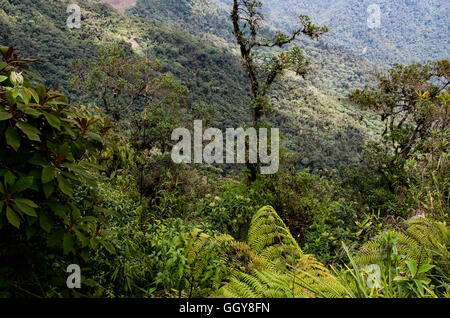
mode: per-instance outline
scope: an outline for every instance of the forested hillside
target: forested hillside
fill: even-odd
[[[302,159],[297,162],[298,167],[316,169],[334,169],[342,163],[356,162],[354,149],[361,149],[361,141],[367,139],[377,130],[378,123],[372,120],[360,122],[353,106],[343,100],[346,94],[353,89],[371,83],[374,79],[371,72],[377,67],[363,58],[327,44],[322,41],[318,43],[302,42],[302,47],[312,60],[310,72],[306,79],[289,76],[280,85],[280,91],[291,90],[291,95],[274,97],[274,102],[279,112],[275,122],[286,135],[286,145],[289,150],[302,153]],[[152,18],[170,26],[181,25],[184,30],[220,47],[226,47],[236,54],[228,6],[217,5],[217,0],[200,1],[196,0],[170,1],[151,0],[151,1],[138,0],[135,7],[130,8],[131,13]],[[327,127],[329,133],[326,137],[318,133],[323,127]],[[267,24],[267,34],[273,33],[271,24]],[[331,156],[322,156],[324,152]],[[311,116],[316,120],[310,121]]]
[[[14,45],[18,52],[40,59],[41,63],[36,68],[37,74],[46,79],[46,83],[68,93],[74,102],[84,102],[88,97],[73,88],[71,62],[81,58],[92,58],[98,55],[97,49],[106,41],[117,40],[131,44],[130,54],[150,55],[162,60],[163,71],[172,73],[189,91],[188,97],[191,105],[206,104],[216,108],[215,126],[222,127],[239,126],[248,115],[249,89],[245,81],[245,76],[238,58],[229,50],[231,37],[230,24],[223,8],[216,8],[220,14],[211,13],[212,2],[195,2],[193,7],[178,1],[172,6],[170,2],[146,1],[137,3],[137,7],[131,12],[158,12],[161,23],[141,17],[120,14],[106,4],[80,2],[83,14],[82,29],[67,30],[65,23],[67,1],[49,1],[43,4],[28,0],[19,2],[2,0],[1,35],[5,41]],[[293,92],[289,95],[273,98],[279,114],[275,119],[287,138],[285,144],[287,149],[304,154],[297,162],[298,167],[308,167],[312,169],[335,169],[342,163],[355,162],[364,140],[372,135],[378,124],[372,120],[360,121],[354,107],[342,100],[351,89],[360,88],[373,80],[371,73],[372,65],[364,60],[341,50],[328,47],[326,44],[308,45],[305,50],[312,59],[311,71],[306,79],[291,77],[284,83],[280,83],[280,88],[286,86]],[[199,30],[204,30],[204,18],[210,19],[211,31],[214,36],[228,41],[226,45],[209,40],[203,41],[193,36],[203,37]],[[164,25],[175,25],[181,21],[186,25],[192,25],[191,35]],[[329,133],[325,136],[317,133],[323,127],[328,127]],[[182,16],[163,15],[167,8]],[[194,23],[191,19],[199,19],[199,24]],[[34,34],[32,38],[24,35],[28,33]],[[332,156],[323,156],[324,151]]]
[[[447,55],[448,35],[443,34],[447,7],[442,1],[429,1],[426,7],[417,1],[379,2],[383,10],[392,16],[385,28],[398,28],[403,34],[385,29],[365,31],[360,19],[367,1],[309,1],[285,0],[122,0],[81,1],[69,0],[0,0],[0,298],[450,298],[450,233],[449,229],[450,191],[449,149],[450,63]],[[418,29],[412,27],[414,13],[430,6],[435,9]],[[71,23],[71,9],[81,8],[79,26]],[[366,58],[357,53],[366,40],[371,42]],[[313,18],[303,15],[295,23],[291,16],[301,8]],[[395,64],[418,58],[422,63]],[[167,313],[182,310],[170,304]],[[410,34],[418,35],[417,42],[410,41]]]
[[[272,26],[288,31],[294,25],[300,14],[306,14],[310,16],[318,23],[328,25],[331,31],[326,41],[339,46],[359,55],[364,55],[371,60],[380,63],[392,64],[397,62],[401,63],[424,62],[430,60],[447,57],[450,40],[448,36],[450,28],[449,18],[450,12],[450,2],[443,0],[422,1],[418,0],[381,0],[377,1],[367,0],[360,1],[346,0],[263,0],[266,17]],[[379,5],[381,17],[379,27],[369,28],[367,21],[374,12],[367,9],[371,5]],[[228,5],[233,1],[230,0],[217,0]]]
[[[317,23],[328,25],[331,31],[324,41],[347,50],[357,55],[366,57],[374,62],[385,64],[419,62],[446,57],[450,42],[448,35],[450,26],[448,20],[450,12],[450,4],[444,0],[424,1],[401,0],[397,1],[363,1],[341,0],[337,1],[321,0],[263,0],[263,11],[267,20],[266,27],[270,29],[281,29],[289,32],[297,22],[299,14],[306,14],[313,18]],[[205,36],[214,36],[213,40],[219,43],[232,38],[230,29],[225,26],[230,23],[226,16],[230,11],[231,0],[209,0],[205,1],[191,0],[174,1],[148,0],[138,0],[135,7],[131,9],[133,13],[146,14],[163,22],[175,25],[182,22],[184,27],[191,32],[200,30]],[[380,25],[373,28],[369,27],[369,23],[374,11],[368,8],[372,5],[377,5],[380,10]]]

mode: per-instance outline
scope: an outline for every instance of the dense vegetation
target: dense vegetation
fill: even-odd
[[[244,69],[230,42],[220,47],[198,39],[195,27],[189,35],[143,17],[121,15],[106,4],[82,3],[85,29],[67,31],[58,14],[65,16],[66,1],[46,1],[42,3],[23,1],[2,1],[0,20],[2,45],[0,49],[0,292],[0,297],[349,297],[450,297],[449,166],[449,96],[450,63],[445,59],[379,70],[371,81],[365,71],[372,68],[342,51],[326,48],[325,43],[304,48],[313,63],[305,80],[296,80],[291,72],[285,72],[265,97],[274,104],[269,121],[284,133],[280,172],[248,180],[241,166],[231,169],[204,164],[174,164],[170,155],[174,142],[169,138],[174,127],[190,127],[195,118],[202,118],[208,126],[233,127],[251,120],[250,95]],[[67,289],[67,265],[80,264],[83,278],[81,289]],[[176,1],[177,21],[193,18],[185,1]],[[42,30],[30,22],[33,9],[40,13]],[[162,2],[150,1],[152,14],[160,12]],[[41,64],[24,56],[39,57]],[[333,55],[338,61],[330,64]]]

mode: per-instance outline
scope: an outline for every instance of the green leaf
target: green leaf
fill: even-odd
[[[42,112],[39,111],[31,107],[24,107],[20,110],[26,114],[30,115],[36,118],[38,118],[41,114],[42,116]]]
[[[5,174],[4,176],[6,184],[11,186],[14,185],[16,178],[16,177],[12,172],[8,170]]]
[[[81,241],[82,245],[83,248],[89,245],[90,241],[89,243],[89,238],[80,231],[79,230],[75,230],[75,233],[78,239]]]
[[[417,263],[415,261],[411,260],[406,260],[405,262],[407,265],[411,275],[413,278],[416,274],[417,270]]]
[[[419,290],[420,295],[423,297],[424,295],[424,290],[423,285],[421,281],[414,280],[414,281],[416,285]]]
[[[101,136],[95,133],[91,132],[87,132],[86,135],[88,137],[96,141],[101,142],[102,142],[102,140]]]
[[[41,211],[39,217],[39,222],[42,229],[48,233],[52,232],[51,231],[52,225],[52,219],[48,213],[43,211]]]
[[[14,192],[21,192],[28,189],[32,187],[34,178],[33,176],[26,176],[28,177],[23,177],[18,180],[16,184],[12,187],[11,186],[11,191]]]
[[[47,183],[43,184],[43,191],[46,198],[49,198],[53,193],[55,189],[54,183],[52,182]]]
[[[64,129],[64,130],[70,137],[75,138],[76,136],[73,130],[66,122],[62,122],[62,126]]]
[[[13,210],[13,209],[8,206],[6,209],[6,216],[10,224],[11,224],[17,228],[19,229],[20,227],[20,222],[21,224],[20,218]]]
[[[97,209],[105,214],[110,215],[117,217],[120,217],[120,214],[118,212],[108,209],[101,207],[96,207],[96,209]]]
[[[50,208],[53,213],[58,216],[65,221],[69,220],[68,219],[67,217],[68,211],[68,210],[67,206],[55,201],[49,201],[48,204]]]
[[[63,242],[63,246],[64,254],[68,254],[69,253],[74,249],[75,245],[75,240],[73,236],[69,233],[65,233],[64,235]]]
[[[16,130],[14,130],[11,126],[6,130],[5,135],[7,144],[9,145],[17,152],[20,146],[20,137]]]
[[[8,112],[1,110],[0,111],[0,121],[3,121],[8,120],[12,118],[12,114]]]
[[[90,246],[92,249],[96,249],[99,243],[99,239],[95,237],[92,237],[90,240]]]
[[[51,247],[61,245],[62,241],[63,241],[64,231],[65,230],[60,229],[58,230],[56,230],[50,233],[48,236],[47,244]]]
[[[409,280],[409,278],[401,276],[395,276],[393,281],[398,282],[410,281]]]
[[[40,101],[38,93],[33,89],[31,88],[27,88],[27,89],[37,104],[38,102],[39,104],[39,99]]]
[[[52,114],[47,112],[43,112],[44,115],[47,121],[50,125],[58,130],[60,130],[61,122],[56,116]]]
[[[27,240],[28,240],[36,234],[37,230],[38,229],[34,226],[26,225],[25,231],[26,233]]]
[[[19,202],[33,208],[38,208],[39,206],[31,200],[24,198],[15,198],[14,200],[16,203]]]
[[[91,223],[97,222],[97,218],[93,216],[86,216],[80,221],[85,222],[93,222]]]
[[[427,272],[433,268],[435,267],[435,265],[429,264],[425,264],[421,266],[420,267],[418,271],[418,274],[426,273]]]
[[[104,240],[103,239],[99,239],[100,243],[105,247],[108,252],[112,254],[116,254],[116,251],[114,247],[111,243]]]
[[[42,171],[42,175],[41,180],[42,178],[42,183],[47,183],[53,180],[54,180],[55,176],[55,170],[54,168],[50,166],[45,166]]]
[[[24,132],[30,140],[40,142],[41,140],[39,136],[40,133],[38,129],[31,125],[27,123],[20,121],[18,122],[17,122],[16,126]]]
[[[31,207],[27,205],[22,203],[22,202],[15,200],[14,199],[15,205],[16,207],[25,214],[33,217],[37,217],[36,211]]]
[[[31,97],[31,94],[25,89],[27,88],[21,88],[19,92],[19,96],[21,97],[25,104],[28,104]]]
[[[17,97],[19,94],[20,89],[19,88],[15,88],[12,92],[11,90],[12,99],[13,98],[15,104],[15,101]]]
[[[7,79],[9,78],[6,76],[0,75],[0,82],[2,82],[6,80]]]
[[[88,247],[84,247],[80,253],[80,255],[86,263],[87,262],[89,261],[89,249]],[[85,279],[84,283],[86,286],[90,286],[90,285],[94,287],[99,286],[94,282],[95,283],[90,283],[94,281],[93,280],[87,279]],[[89,242],[88,243],[89,245]]]
[[[45,157],[42,153],[37,152],[27,161],[31,164],[37,166],[44,166],[48,165],[48,163]]]
[[[73,189],[69,182],[61,175],[58,175],[57,178],[58,182],[58,186],[61,191],[68,196],[71,197],[73,196]]]
[[[40,84],[36,86],[36,91],[39,95],[41,97],[45,97],[46,93],[46,87],[42,84]]]

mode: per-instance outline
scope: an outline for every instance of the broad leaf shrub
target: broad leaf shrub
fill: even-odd
[[[242,240],[246,239],[249,226],[251,219],[258,208],[257,203],[250,198],[251,191],[247,186],[232,182],[225,182],[216,194],[207,193],[198,203],[197,214],[206,219],[212,228],[222,233],[228,234],[238,239]]]
[[[27,65],[35,60],[18,58],[12,48],[0,47],[2,59],[0,63],[0,222],[1,258],[7,258],[8,262],[2,261],[1,270],[7,272],[14,267],[14,273],[18,273],[21,266],[26,271],[27,264],[45,264],[53,262],[57,256],[64,254],[87,259],[89,249],[101,243],[108,245],[102,238],[101,231],[104,218],[104,211],[99,205],[94,192],[98,167],[95,158],[103,146],[102,139],[109,129],[109,121],[94,116],[85,111],[83,115],[67,103],[64,95],[30,79]],[[53,249],[54,254],[41,250],[35,253],[33,248],[44,244]],[[65,268],[60,268],[61,273],[65,274]],[[37,261],[41,256],[44,260]]]

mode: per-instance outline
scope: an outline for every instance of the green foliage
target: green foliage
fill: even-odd
[[[138,1],[138,6],[122,15],[101,2],[79,2],[83,11],[82,29],[68,31],[63,18],[68,1],[0,1],[0,36],[23,52],[43,59],[43,64],[32,63],[29,67],[45,78],[40,80],[25,68],[35,60],[19,58],[11,48],[0,47],[4,62],[0,62],[0,281],[0,297],[383,297],[449,297],[448,167],[448,60],[406,66],[396,65],[384,74],[377,74],[378,86],[357,90],[350,99],[378,114],[386,125],[382,141],[369,143],[360,159],[365,141],[380,129],[377,120],[364,120],[352,104],[341,98],[348,90],[372,83],[372,65],[326,43],[304,43],[304,50],[285,46],[301,33],[314,39],[327,30],[313,25],[308,17],[300,15],[300,28],[289,35],[269,30],[275,18],[267,15],[269,26],[258,24],[264,12],[259,1],[226,1],[246,6],[247,25],[238,23],[235,34],[242,47],[254,95],[252,102],[232,39],[229,13],[214,1]],[[281,168],[277,175],[259,176],[252,183],[240,182],[246,174],[232,175],[237,169],[200,165],[176,165],[170,158],[171,131],[180,126],[189,128],[194,118],[201,118],[209,126],[228,127],[247,126],[241,121],[258,108],[265,116],[263,125],[280,127],[283,135],[283,150]],[[71,291],[66,288],[67,264],[81,264],[83,289]],[[48,89],[42,82],[70,91],[75,101],[89,106],[74,107],[60,91]],[[150,16],[184,31],[169,28],[143,16]],[[308,65],[310,78],[296,79],[293,73],[304,74]],[[297,169],[307,167],[323,177]],[[74,76],[76,85],[71,89],[68,80]],[[343,162],[348,165],[335,171]]]
[[[106,208],[113,210],[118,217],[110,220],[109,225],[104,231],[109,233],[111,242],[116,248],[116,256],[111,256],[105,249],[99,249],[95,257],[91,258],[92,269],[89,274],[94,283],[89,292],[109,297],[147,297],[151,296],[180,297],[199,297],[206,296],[222,278],[227,272],[224,259],[218,242],[205,232],[186,223],[180,219],[156,220],[141,222],[141,207],[139,203],[139,195],[132,178],[127,180],[120,176],[103,184],[100,191],[101,195],[104,199],[102,205]]]
[[[198,203],[197,212],[200,216],[204,217],[209,224],[216,230],[222,233],[228,234],[238,239],[242,240],[246,239],[250,222],[254,214],[259,207],[253,205],[257,202],[253,202],[247,195],[248,188],[242,185],[231,182],[225,184],[218,190],[219,196],[208,194]]]
[[[249,117],[250,92],[246,83],[246,75],[229,42],[223,39],[232,40],[228,9],[219,7],[211,1],[188,1],[188,11],[178,10],[182,4],[178,1],[143,1],[128,15],[120,14],[108,5],[102,3],[79,1],[83,14],[82,28],[74,30],[67,30],[65,18],[68,1],[56,1],[41,3],[29,0],[10,2],[4,0],[0,17],[0,37],[25,55],[35,57],[44,62],[33,66],[33,71],[42,77],[48,87],[59,87],[77,104],[95,104],[103,108],[103,103],[97,91],[89,94],[74,87],[71,79],[83,75],[72,69],[74,61],[85,61],[92,64],[98,62],[102,49],[106,51],[110,42],[120,42],[120,47],[129,55],[126,60],[141,62],[146,56],[150,61],[159,60],[162,74],[171,73],[189,92],[187,97],[188,113],[194,116],[197,105],[215,106],[216,112],[214,116],[215,125],[220,128],[241,126]],[[353,87],[362,87],[362,83],[370,83],[374,80],[370,74],[373,67],[364,60],[324,44],[311,45],[304,42],[305,58],[313,57],[308,79],[293,78],[289,70],[280,82],[275,85],[271,99],[275,112],[271,119],[286,137],[288,150],[301,154],[297,161],[298,168],[309,168],[313,171],[321,169],[336,169],[342,162],[354,163],[361,148],[362,141],[376,129],[377,122],[371,119],[359,124],[359,116],[351,105],[342,101],[341,97]],[[155,5],[151,15],[144,7]],[[215,35],[213,28],[221,28],[220,34]],[[156,18],[172,27],[156,22],[152,18]],[[131,68],[139,67],[123,62]],[[35,21],[39,14],[39,24]],[[113,99],[113,95],[108,95],[108,99]],[[187,19],[185,24],[180,19]]]
[[[321,261],[327,263],[341,263],[347,260],[345,253],[341,248],[343,242],[348,246],[356,246],[364,242],[374,234],[373,232],[384,225],[382,221],[372,214],[363,215],[357,211],[355,207],[342,202],[333,202],[330,206],[323,209],[314,215],[312,223],[308,229],[304,251],[308,253],[313,254]]]
[[[385,124],[385,129],[383,133],[385,153],[393,153],[395,161],[399,157],[403,159],[408,159],[412,152],[421,147],[422,143],[430,134],[433,128],[445,125],[446,118],[440,115],[447,111],[438,109],[443,106],[438,96],[445,90],[449,80],[450,72],[450,64],[448,60],[440,60],[424,65],[417,63],[406,66],[399,64],[394,65],[387,74],[377,73],[378,86],[374,88],[367,88],[363,90],[357,90],[350,94],[350,99],[363,108],[369,108],[379,115]]]
[[[385,233],[377,240],[371,241],[365,244],[361,249],[359,254],[355,260],[361,264],[389,264],[392,260],[399,269],[404,272],[410,267],[412,263],[419,267],[428,264],[436,264],[432,267],[438,266],[431,274],[433,278],[433,285],[440,289],[448,287],[450,273],[448,270],[447,262],[449,254],[449,230],[447,224],[420,218],[410,220],[406,223],[407,227],[405,232],[394,233],[390,232]],[[391,255],[393,253],[400,256],[401,260]],[[399,276],[398,281],[403,281]],[[411,277],[415,277],[414,272]],[[421,296],[424,296],[422,291]]]
[[[177,218],[188,219],[194,212],[198,202],[209,189],[208,177],[215,174],[186,165],[179,165],[174,163],[169,153],[164,154],[158,153],[153,153],[148,157],[144,154],[137,158],[145,164],[142,165],[138,164],[132,172],[134,176],[139,189],[145,199],[148,200],[148,210],[152,213],[148,216],[162,219],[167,218]]]
[[[109,129],[107,120],[86,112],[82,115],[71,105],[66,102],[66,97],[56,90],[52,90],[41,84],[32,82],[28,75],[27,64],[35,60],[19,58],[12,48],[0,47],[2,58],[0,65],[0,75],[2,79],[0,86],[0,146],[2,150],[0,154],[0,213],[1,257],[8,259],[6,270],[9,281],[26,281],[32,264],[40,261],[41,266],[62,267],[64,263],[64,258],[88,259],[89,250],[97,248],[98,244],[110,246],[99,231],[106,222],[106,210],[102,209],[94,190],[99,167],[96,163],[96,157],[103,147],[102,139]],[[41,290],[47,290],[48,272],[39,267],[36,271],[36,280],[44,285]],[[59,280],[61,275],[56,275],[54,279]]]
[[[293,71],[298,75],[305,74],[308,61],[299,47],[294,47],[288,50],[286,48],[302,35],[317,41],[329,29],[325,26],[320,27],[313,24],[307,15],[299,15],[299,26],[294,28],[289,36],[277,30],[271,39],[265,38],[261,35],[265,18],[262,12],[263,5],[261,1],[251,1],[233,0],[232,9],[230,16],[233,27],[233,32],[249,82],[251,88],[252,98],[250,105],[252,112],[252,123],[254,128],[259,129],[263,123],[263,116],[270,114],[271,106],[270,100],[267,95],[272,89],[275,82],[287,70]],[[252,182],[256,181],[260,163],[257,159],[256,163],[247,163],[247,167],[250,173],[249,178]],[[284,50],[277,54],[268,54],[276,47]],[[265,57],[262,64],[259,55],[263,50]]]
[[[342,170],[344,187],[349,187],[353,197],[361,195],[363,204],[379,210],[384,214],[396,215],[405,217],[411,214],[424,214],[423,203],[431,211],[435,209],[433,203],[424,201],[423,197],[419,199],[417,189],[409,193],[409,188],[418,189],[434,198],[432,192],[435,192],[435,197],[438,201],[438,211],[432,211],[442,217],[446,212],[443,204],[445,200],[440,191],[446,192],[441,186],[445,186],[445,173],[448,165],[445,160],[446,148],[446,133],[448,129],[448,102],[446,98],[449,73],[449,60],[440,60],[424,64],[417,63],[407,66],[397,64],[385,74],[377,73],[378,83],[376,87],[357,90],[349,96],[360,107],[371,109],[380,116],[385,125],[382,141],[369,143],[363,157],[363,165]],[[430,172],[430,166],[434,166],[437,172]],[[421,183],[426,185],[426,189],[419,187]],[[427,164],[423,163],[424,158],[428,158]]]
[[[444,113],[441,115],[444,120],[445,126],[441,129],[435,128],[431,133],[430,137],[425,140],[423,144],[423,150],[414,154],[406,163],[404,168],[407,174],[409,187],[408,192],[408,196],[412,197],[414,201],[413,209],[415,209],[417,214],[427,214],[439,219],[444,220],[448,218],[450,204],[448,192],[449,190],[449,171],[448,152],[449,138],[448,115],[449,95],[448,91],[439,95]]]
[[[292,233],[298,241],[303,243],[305,240],[305,235],[315,215],[322,213],[331,200],[332,184],[323,179],[308,172],[298,172],[291,167],[286,168],[282,168],[277,174],[260,178],[250,187],[249,192],[255,201],[262,205],[269,205],[274,207],[285,222]]]
[[[235,271],[228,283],[220,289],[218,295],[225,297],[280,298],[301,297],[310,296],[310,292],[298,283],[308,281],[315,286],[315,282],[308,276],[316,275],[327,281],[329,285],[336,284],[335,279],[322,264],[317,261],[313,256],[304,254],[284,223],[272,207],[267,206],[257,212],[252,220],[249,232],[249,248],[267,263],[261,263],[250,271]],[[317,288],[322,288],[317,283]]]
[[[287,264],[291,263],[295,264],[303,255],[302,251],[281,218],[278,215],[272,207],[264,207],[254,215],[249,232],[248,237],[249,246],[258,254],[272,262],[276,262],[277,266],[280,270],[284,270]]]
[[[363,87],[362,83],[370,83],[374,81],[371,73],[373,66],[367,61],[325,44],[312,44],[307,41],[301,43],[304,56],[303,62],[311,62],[306,78],[294,76],[292,71],[285,71],[281,80],[275,81],[271,95],[250,101],[250,91],[245,83],[246,78],[239,61],[234,54],[229,54],[236,51],[228,7],[224,8],[209,0],[191,0],[175,3],[168,1],[138,1],[136,7],[130,10],[135,14],[141,14],[164,23],[172,27],[176,26],[220,48],[230,48],[221,52],[216,48],[199,52],[200,46],[193,47],[194,43],[192,38],[188,47],[180,47],[180,43],[184,43],[179,37],[175,42],[170,35],[158,42],[157,56],[166,60],[176,56],[186,68],[182,69],[175,63],[167,62],[167,68],[189,88],[191,98],[196,101],[203,101],[216,105],[217,115],[214,123],[219,127],[236,127],[249,122],[249,102],[252,107],[265,104],[265,111],[274,127],[279,127],[284,135],[287,150],[298,154],[296,164],[299,169],[310,168],[311,171],[336,169],[343,163],[356,163],[365,139],[378,129],[378,123],[372,119],[359,122],[360,116],[352,105],[341,99],[352,87]],[[255,64],[264,64],[264,59],[267,55],[264,50],[255,57]],[[213,52],[212,57],[216,58],[216,52],[227,61],[219,61],[212,63],[207,58]],[[272,38],[277,36],[265,28],[260,35],[264,38]],[[277,60],[281,62],[280,51],[276,46],[273,53]],[[198,83],[210,88],[201,91],[195,87]],[[185,36],[172,29],[172,34],[187,40]],[[200,73],[209,83],[195,78]],[[202,61],[202,65],[191,62],[191,58]],[[269,65],[279,65],[266,58]],[[220,82],[215,81],[217,75],[221,73]],[[263,7],[273,7],[272,3]],[[163,52],[166,48],[170,53]],[[174,44],[177,48],[171,49]]]
[[[392,157],[384,153],[376,143],[369,143],[362,157],[362,161],[360,165],[347,165],[342,167],[339,171],[339,182],[341,187],[346,190],[341,194],[347,199],[357,203],[356,208],[362,211],[369,213],[375,212],[385,216],[405,217],[408,213],[408,206],[405,197],[397,196],[395,191],[402,192],[402,186],[396,187],[400,184],[399,179],[403,181],[404,173],[400,167],[392,163]]]
[[[73,62],[72,67],[75,73],[74,86],[81,92],[95,97],[94,101],[97,105],[101,105],[108,115],[118,121],[148,106],[152,113],[162,112],[158,118],[173,116],[174,112],[185,105],[187,89],[176,82],[170,74],[161,74],[160,61],[142,58],[135,54],[127,47],[121,47],[119,43],[107,43],[99,49],[97,60],[78,60]],[[160,130],[166,132],[161,125]],[[167,118],[167,123],[172,118]]]
[[[396,62],[408,63],[448,57],[448,44],[447,31],[448,10],[444,6],[445,1],[426,2],[428,3],[406,0],[373,2],[369,0],[356,1],[344,0],[337,1],[295,0],[271,1],[266,0],[263,12],[273,28],[289,31],[298,20],[299,14],[307,14],[313,18],[327,21],[330,31],[327,41],[329,45],[339,46],[355,54],[363,55],[368,59],[381,64],[392,64]],[[374,11],[369,11],[369,5],[379,4],[381,17],[380,26],[372,29],[368,28],[368,21],[374,21]],[[219,0],[229,5],[232,0]],[[367,50],[361,52],[367,46]],[[433,12],[432,16],[427,14]]]
[[[33,84],[19,73],[21,66],[32,60],[18,58],[11,48],[0,47],[3,58],[1,74],[8,78],[1,83],[2,96],[0,100],[2,117],[0,128],[2,134],[0,163],[2,210],[1,226],[6,227],[8,223],[21,231],[28,239],[38,232],[45,232],[50,234],[52,244],[62,246],[66,254],[78,248],[89,246],[89,236],[96,233],[97,224],[101,219],[91,217],[103,214],[97,207],[95,197],[90,194],[84,199],[91,200],[91,206],[85,210],[73,200],[76,187],[85,184],[95,186],[94,170],[96,153],[102,149],[102,136],[97,133],[100,128],[103,136],[106,132],[98,118],[84,117],[67,104],[65,96],[40,84]]]
[[[231,279],[230,283],[221,290],[221,296],[228,298],[294,298],[294,294],[290,288],[291,280],[289,276],[280,274],[275,272],[271,272],[254,270],[252,275],[241,272]]]
[[[447,261],[442,262],[442,257],[448,259],[448,226],[444,223],[439,223],[425,219],[414,219],[406,223],[407,228],[405,233],[393,231],[385,231],[378,238],[365,244],[360,250],[357,256],[353,257],[346,246],[343,246],[351,263],[340,270],[334,269],[337,276],[338,284],[344,293],[338,292],[317,276],[311,275],[315,282],[336,296],[341,295],[356,298],[393,298],[442,297],[448,292],[449,276]],[[318,291],[314,291],[314,286],[302,281],[301,285],[319,296],[323,294]]]

